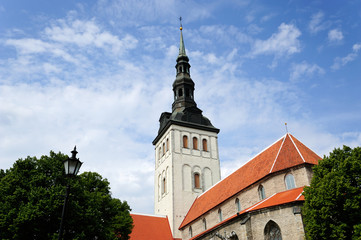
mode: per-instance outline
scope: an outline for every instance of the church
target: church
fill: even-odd
[[[274,240],[287,239],[300,240],[305,238],[301,209],[304,199],[302,194],[304,186],[310,185],[312,174],[312,168],[321,158],[291,134],[287,133],[226,178],[221,180],[220,161],[218,151],[218,142],[217,135],[220,130],[213,126],[210,120],[203,115],[201,109],[197,107],[194,95],[194,83],[190,76],[190,68],[189,59],[186,53],[181,26],[179,53],[176,62],[176,78],[173,84],[174,101],[172,105],[172,112],[163,112],[159,118],[160,126],[157,135],[153,141],[155,149],[154,196],[154,215],[131,214],[134,222],[134,228],[130,236],[131,240],[152,239],[163,240],[181,239],[228,240],[256,240],[261,239]]]

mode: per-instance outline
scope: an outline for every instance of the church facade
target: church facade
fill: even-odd
[[[176,78],[173,84],[174,101],[172,105],[172,112],[163,112],[159,118],[160,125],[158,133],[153,142],[155,149],[154,200],[154,216],[132,214],[135,227],[131,236],[131,240],[146,239],[153,239],[151,235],[143,238],[145,232],[157,232],[156,239],[205,239],[210,240],[225,239],[304,239],[305,234],[302,219],[301,209],[304,199],[302,194],[304,186],[310,185],[312,174],[312,166],[318,163],[321,158],[292,135],[288,133],[271,145],[229,176],[221,180],[217,135],[220,130],[213,126],[210,120],[203,115],[202,111],[198,108],[194,98],[194,83],[190,76],[190,68],[189,59],[186,54],[181,26],[179,53],[176,66]],[[165,226],[164,237],[160,237],[163,233],[158,229],[149,229],[155,221],[163,223],[169,222],[169,229]]]

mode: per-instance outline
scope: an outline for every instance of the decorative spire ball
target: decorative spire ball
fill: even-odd
[[[182,31],[182,26],[180,26],[180,30]]]

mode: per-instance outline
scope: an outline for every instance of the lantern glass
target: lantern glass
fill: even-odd
[[[69,176],[73,176],[77,175],[82,164],[78,159],[76,159],[68,158],[68,159],[64,161],[65,173],[65,174]]]

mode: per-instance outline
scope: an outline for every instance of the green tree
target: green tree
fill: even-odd
[[[344,145],[343,149],[336,149],[327,157],[320,161],[318,165],[313,168],[314,174],[310,186],[305,188],[304,194],[305,198],[305,203],[303,209],[306,234],[309,239],[361,239],[361,148],[359,147],[352,149]]]
[[[67,158],[65,154],[50,152],[50,156],[43,156],[39,159],[30,157],[16,161],[11,168],[5,171],[0,170],[0,239],[57,239],[65,193],[67,184],[70,183],[71,188],[64,226],[64,239],[119,239],[123,240],[128,239],[132,228],[132,219],[130,215],[130,208],[127,203],[111,197],[109,182],[98,174],[93,172],[85,172],[71,179],[64,177],[63,161]]]

